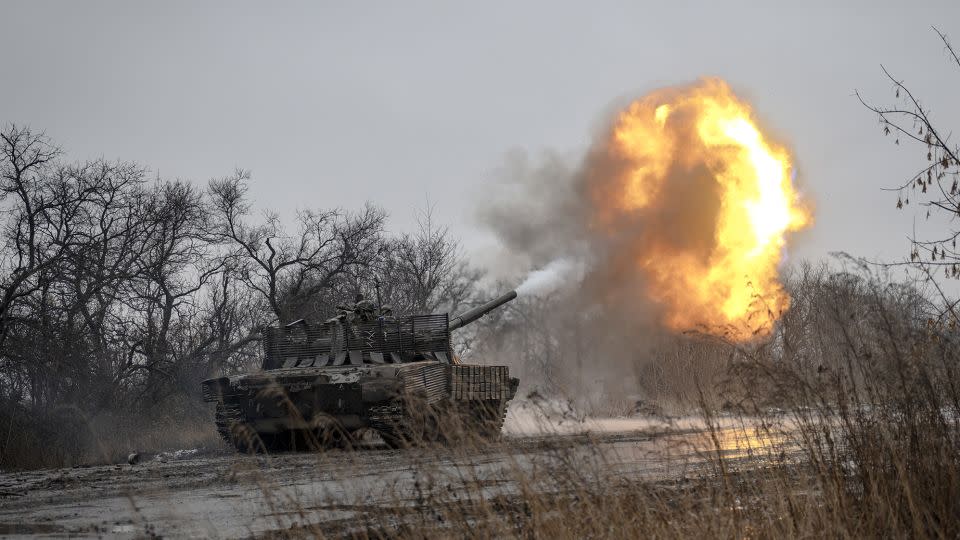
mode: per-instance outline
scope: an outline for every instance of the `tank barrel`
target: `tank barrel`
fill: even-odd
[[[511,290],[497,298],[477,307],[471,309],[452,318],[449,325],[450,331],[454,331],[475,321],[491,311],[516,298],[517,294],[515,290]]]

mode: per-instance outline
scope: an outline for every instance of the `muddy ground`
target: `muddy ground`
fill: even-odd
[[[312,523],[341,523],[362,528],[381,507],[413,504],[431,489],[493,496],[515,492],[517,471],[543,470],[561,463],[579,463],[592,470],[600,469],[618,477],[661,480],[711,474],[706,452],[717,439],[727,457],[747,464],[764,462],[771,453],[771,442],[733,424],[716,432],[716,440],[699,427],[613,420],[585,433],[581,430],[555,430],[550,434],[509,431],[503,441],[482,449],[422,449],[390,450],[376,445],[357,451],[333,451],[322,454],[289,454],[270,456],[240,456],[224,448],[185,451],[147,456],[138,465],[121,464],[38,471],[0,473],[0,536],[94,537],[132,538],[148,536],[211,538],[254,537]]]

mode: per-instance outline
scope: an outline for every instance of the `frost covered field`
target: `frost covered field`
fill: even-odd
[[[674,422],[636,418],[597,419],[573,421],[517,408],[508,418],[506,440],[486,448],[388,450],[379,448],[311,454],[288,454],[250,457],[224,452],[184,451],[147,456],[137,465],[124,464],[0,474],[0,531],[4,534],[75,535],[137,537],[147,534],[178,537],[215,537],[232,538],[304,530],[366,534],[369,528],[417,523],[421,511],[442,511],[451,502],[476,504],[519,497],[529,488],[548,493],[563,489],[550,478],[560,469],[585,475],[583,481],[600,488],[627,480],[672,481],[709,474],[710,437],[693,421]],[[772,441],[756,439],[731,419],[718,432],[727,458],[746,465],[765,464]]]

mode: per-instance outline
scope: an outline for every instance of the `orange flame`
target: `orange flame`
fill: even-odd
[[[647,295],[663,307],[663,323],[678,331],[700,329],[742,340],[769,333],[780,314],[789,307],[789,297],[779,280],[778,268],[784,252],[788,233],[800,230],[812,223],[812,212],[800,198],[792,181],[790,154],[761,131],[748,104],[735,96],[727,84],[719,79],[704,79],[689,87],[660,90],[635,101],[619,114],[600,152],[603,162],[617,165],[589,172],[588,185],[595,215],[594,226],[608,234],[624,235],[625,222],[643,230],[635,234],[630,262],[643,276]]]

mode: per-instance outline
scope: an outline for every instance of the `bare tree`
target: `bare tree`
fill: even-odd
[[[249,299],[246,290],[236,290],[234,277],[217,254],[217,238],[209,236],[208,209],[203,191],[183,182],[147,181],[145,169],[130,163],[112,163],[100,160],[76,164],[57,163],[57,151],[43,137],[13,125],[1,134],[5,146],[0,157],[2,218],[0,345],[0,399],[28,400],[35,406],[70,403],[89,411],[126,406],[148,405],[181,389],[180,380],[185,371],[196,377],[208,374],[213,366],[228,365],[227,356],[248,350],[262,321],[249,314],[260,312],[247,306],[243,317],[235,316]]]
[[[303,210],[298,212],[296,232],[289,235],[277,214],[266,214],[261,222],[252,224],[248,221],[250,208],[246,198],[248,174],[238,171],[234,176],[212,181],[209,188],[214,218],[214,230],[224,244],[231,250],[228,256],[238,271],[238,276],[246,285],[260,293],[279,322],[287,322],[291,316],[288,304],[299,298],[309,298],[334,286],[339,278],[346,276],[349,271],[368,267],[378,258],[381,247],[380,237],[385,219],[384,211],[369,204],[359,213],[347,213],[340,210]]]
[[[911,200],[925,210],[927,219],[933,216],[945,218],[951,223],[943,233],[930,238],[911,237],[910,257],[907,263],[919,268],[930,277],[937,275],[953,278],[960,277],[960,254],[956,244],[960,229],[952,225],[960,214],[960,148],[950,141],[951,130],[939,124],[928,107],[924,105],[919,96],[903,81],[881,66],[884,74],[890,82],[897,104],[888,106],[876,105],[866,100],[858,91],[856,95],[864,106],[876,114],[884,134],[894,138],[894,144],[913,143],[922,151],[924,165],[898,186],[889,189],[898,193],[897,206],[898,210],[910,205]],[[949,62],[953,67],[960,68],[960,57],[949,41],[948,36],[937,28],[933,29],[942,43]]]
[[[14,125],[0,130],[0,419],[35,417],[49,419],[69,410],[73,416],[62,420],[75,441],[85,419],[102,415],[113,418],[152,417],[176,403],[184,407],[200,407],[198,381],[211,375],[249,368],[258,361],[260,332],[265,325],[306,317],[318,319],[355,292],[373,294],[381,283],[386,294],[411,309],[431,311],[470,302],[477,274],[469,268],[446,229],[436,227],[427,211],[418,234],[391,238],[384,233],[385,212],[369,204],[356,213],[339,210],[302,210],[290,224],[271,212],[256,220],[247,197],[246,173],[210,182],[207,190],[186,182],[149,178],[147,169],[134,163],[97,160],[75,163],[62,163],[59,150],[42,135]]]
[[[64,203],[62,191],[51,188],[43,179],[50,173],[51,163],[60,153],[44,135],[31,132],[28,128],[12,125],[0,135],[0,182],[0,203],[9,217],[3,231],[4,248],[0,260],[0,345],[1,348],[13,321],[17,302],[36,291],[42,286],[39,277],[45,270],[56,264],[68,241],[69,229],[51,226],[45,216],[49,211]]]
[[[381,289],[382,298],[400,312],[411,313],[431,313],[443,310],[456,311],[475,300],[478,289],[477,285],[483,273],[470,266],[461,251],[459,244],[451,235],[447,227],[438,226],[433,217],[433,208],[429,206],[418,215],[418,230],[416,234],[405,234],[388,242],[388,247],[383,258],[378,262],[377,283]]]

